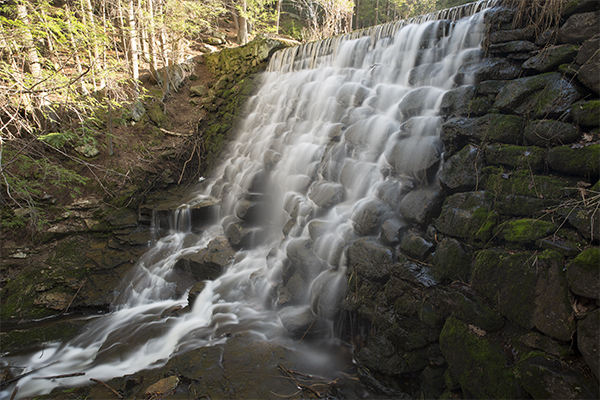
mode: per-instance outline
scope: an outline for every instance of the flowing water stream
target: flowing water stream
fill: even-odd
[[[480,46],[484,29],[482,11],[494,2],[481,2],[412,21],[393,23],[277,52],[263,76],[260,89],[248,104],[248,113],[223,165],[178,208],[171,231],[157,241],[138,262],[129,280],[125,282],[110,314],[92,317],[85,331],[69,342],[46,344],[38,353],[5,359],[30,370],[61,360],[43,370],[44,376],[86,371],[86,376],[71,378],[61,384],[76,386],[88,384],[90,378],[104,380],[163,365],[172,356],[193,348],[223,343],[232,332],[252,332],[264,341],[279,340],[284,344],[293,319],[306,314],[332,327],[338,304],[344,294],[345,272],[344,249],[356,238],[369,234],[384,221],[402,219],[397,202],[398,194],[433,181],[444,149],[439,137],[441,122],[438,110],[443,94],[456,85],[459,66],[482,57]],[[202,251],[214,238],[226,236],[239,247],[236,256],[220,277],[207,283],[186,314],[165,316],[165,311],[177,306],[187,307],[188,295],[177,296],[174,265],[181,257]],[[219,222],[199,233],[192,225],[189,210],[212,198],[219,200]],[[35,380],[36,373],[20,380],[18,397],[45,394],[58,385],[57,381]],[[9,398],[12,387],[0,393],[0,398]],[[461,76],[460,84],[467,84],[470,76]]]

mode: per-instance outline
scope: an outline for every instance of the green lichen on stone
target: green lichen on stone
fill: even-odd
[[[168,128],[170,122],[168,117],[163,111],[159,102],[154,102],[149,106],[147,108],[147,114],[151,121],[155,124],[160,128]]]
[[[589,127],[598,127],[600,124],[600,100],[590,100],[586,101],[580,101],[572,105],[572,113],[574,121],[579,125]]]
[[[583,176],[590,176],[597,177],[600,171],[600,144],[594,144],[578,148],[573,148],[570,146],[561,146],[550,149],[548,153],[548,163],[551,169],[555,170],[562,173]]]
[[[482,168],[482,174],[481,187],[491,192],[496,195],[513,195],[535,197],[542,199],[560,199],[577,193],[576,184],[578,180],[575,179],[533,174],[528,171],[507,171],[502,168],[493,166]]]
[[[465,389],[474,394],[477,398],[488,399],[520,398],[519,388],[513,371],[505,366],[506,360],[499,345],[485,337],[480,337],[465,324],[454,317],[449,317],[439,337],[440,347],[447,361],[452,374]]]
[[[509,242],[531,243],[540,238],[547,236],[555,231],[557,227],[554,223],[535,219],[525,218],[506,222],[498,227],[498,237]]]
[[[582,252],[568,265],[566,275],[568,281],[572,291],[576,294],[583,296],[597,299],[600,298],[600,249],[596,247],[591,247]]]
[[[512,168],[521,169],[526,169],[536,171],[541,171],[544,167],[545,157],[544,150],[538,147],[532,146],[522,146],[497,144],[493,144],[486,147],[485,152],[485,157],[488,164],[504,165]]]
[[[536,255],[529,253],[522,253],[510,254],[504,251],[493,249],[478,252],[476,256],[471,280],[473,287],[479,291],[483,296],[497,306],[499,312],[510,320],[530,330],[534,326],[532,319],[535,309],[535,290],[537,279],[536,266]]]

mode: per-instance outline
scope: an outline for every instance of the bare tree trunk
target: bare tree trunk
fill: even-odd
[[[356,0],[355,3],[355,29],[358,30],[359,28],[359,13],[360,5],[359,7],[360,0]]]
[[[25,51],[27,55],[27,64],[32,75],[38,80],[41,76],[41,66],[38,54],[33,39],[33,37],[29,28],[31,22],[30,21],[26,5],[20,2],[17,6],[18,17],[26,28],[23,31],[23,40],[25,47]]]
[[[280,19],[281,5],[281,0],[277,0],[276,3],[276,34],[279,34]]]
[[[247,0],[239,0],[239,10],[238,21],[239,25],[238,32],[238,44],[243,45],[247,43],[247,34],[248,36],[247,27],[247,21],[246,17],[247,7]]]
[[[164,101],[169,92],[170,87],[169,70],[169,59],[167,47],[167,37],[165,27],[163,22],[160,27],[159,31],[160,31],[159,37],[160,37],[161,54],[163,63],[163,70],[162,93],[163,91],[162,101]],[[165,4],[164,0],[158,0],[158,14],[162,16],[166,15]]]
[[[374,25],[378,25],[379,23],[379,0],[376,1],[375,16],[375,21]]]
[[[147,2],[149,23],[148,28],[148,36],[149,58],[149,68],[152,76],[154,80],[158,83],[160,83],[160,79],[159,75],[157,71],[157,48],[155,28],[154,11],[154,5],[153,0],[148,0]]]
[[[136,99],[139,94],[139,52],[138,33],[136,25],[135,13],[134,4],[133,0],[128,0],[128,16],[129,34],[131,54],[131,62],[130,64]]]
[[[68,3],[66,4],[67,14],[66,18],[67,20],[67,25],[69,29],[69,33],[71,44],[73,48],[76,65],[77,73],[81,76],[83,72],[83,68],[79,54],[79,49],[76,42],[75,38],[73,34],[71,19],[73,16],[71,13]],[[80,79],[81,90],[84,95],[89,93],[85,86],[84,79]]]

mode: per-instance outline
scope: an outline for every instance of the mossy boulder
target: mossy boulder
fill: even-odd
[[[483,163],[483,153],[479,147],[468,144],[444,163],[441,170],[438,175],[440,184],[447,192],[451,193],[468,191],[474,189],[477,185]]]
[[[479,252],[476,257],[472,277],[472,285],[497,306],[499,311],[510,320],[527,329],[537,328],[542,332],[561,341],[566,341],[570,340],[575,329],[575,324],[569,298],[567,285],[562,266],[562,256],[552,251],[546,251],[540,255],[527,252],[511,254],[504,251],[491,249]]]
[[[567,364],[557,359],[550,358],[539,353],[533,352],[522,358],[518,363],[515,369],[518,377],[518,381],[531,396],[535,399],[598,399],[598,386],[593,382]]]
[[[551,169],[566,174],[591,177],[597,178],[600,171],[600,144],[592,144],[592,145],[580,147],[562,146],[555,147],[549,150],[548,155],[548,164]]]
[[[549,118],[558,117],[569,109],[571,105],[583,97],[583,93],[579,87],[574,84],[560,73],[553,72],[549,73],[516,79],[508,83],[500,92],[497,96],[493,106],[503,112],[529,116],[531,118]]]
[[[591,100],[587,101],[580,101],[572,105],[572,115],[574,120],[578,125],[588,127],[596,127],[600,126],[600,100]]]
[[[499,217],[497,212],[492,209],[492,204],[488,199],[485,192],[481,191],[475,192],[457,193],[447,198],[443,205],[441,214],[435,223],[435,227],[442,233],[447,236],[461,238],[471,242],[485,242],[491,239]]]
[[[464,282],[468,282],[471,272],[471,266],[472,252],[464,245],[460,242],[454,239],[448,238],[444,238],[437,246],[432,258],[433,267],[432,272],[434,278],[439,281],[448,280],[459,280]]]
[[[599,366],[600,353],[599,349],[600,337],[598,327],[600,324],[600,309],[596,309],[596,310],[589,312],[586,317],[578,321],[577,326],[578,330],[577,343],[579,351],[581,352],[585,360],[597,378],[600,378],[600,364]]]
[[[451,373],[458,381],[462,387],[480,399],[523,398],[523,392],[512,370],[504,366],[507,362],[500,344],[477,334],[477,330],[455,318],[450,316],[446,322],[440,335],[440,348],[446,359]]]
[[[534,197],[542,199],[560,199],[577,193],[576,185],[577,181],[576,179],[534,174],[528,171],[508,171],[502,168],[491,166],[482,169],[482,174],[481,187],[486,190],[496,195],[510,195]]]
[[[488,114],[482,117],[476,118],[455,117],[450,119],[442,125],[442,130],[441,137],[446,147],[451,153],[462,148],[469,142],[480,146],[482,142],[496,142],[510,144],[519,144],[522,139],[522,131],[523,119],[514,115]]]
[[[434,250],[434,245],[428,241],[420,235],[412,232],[410,232],[405,235],[400,244],[400,250],[405,254],[409,256],[418,260],[425,261],[430,253]]]
[[[571,124],[553,120],[532,120],[524,127],[524,141],[526,144],[546,147],[552,145],[562,145],[572,143],[579,139],[581,133],[575,126]],[[573,110],[577,109],[577,105],[573,105]]]
[[[586,249],[582,252],[568,265],[566,275],[571,291],[576,294],[584,297],[600,299],[600,249],[596,247]]]
[[[557,225],[551,222],[536,219],[524,218],[526,219],[521,219],[509,221],[499,226],[496,236],[500,239],[509,242],[524,244],[531,244],[537,240],[554,233],[557,229]]]
[[[545,48],[538,54],[526,60],[523,64],[523,69],[533,69],[542,73],[549,72],[557,69],[559,65],[573,62],[579,50],[579,46],[571,44],[564,44],[566,45],[550,46]]]
[[[558,204],[558,200],[508,194],[504,194],[493,195],[490,191],[490,197],[493,197],[494,209],[504,216],[516,216],[521,217],[538,215],[547,208]],[[535,196],[535,192],[531,194]]]
[[[535,171],[539,171],[544,168],[545,160],[545,155],[543,149],[533,146],[526,147],[522,146],[498,144],[487,145],[485,149],[485,158],[487,163],[490,164],[502,165],[513,168],[524,169]]]
[[[397,253],[390,247],[380,244],[373,238],[360,238],[353,243],[347,250],[348,265],[350,274],[356,273],[364,278],[377,281],[388,279],[398,259]]]

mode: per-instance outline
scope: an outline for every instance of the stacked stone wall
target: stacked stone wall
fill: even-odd
[[[355,241],[348,250],[348,283],[344,305],[350,317],[349,328],[363,379],[368,382],[385,381],[389,395],[406,390],[402,382],[413,381],[412,390],[427,398],[598,398],[599,350],[600,251],[598,247],[600,228],[599,190],[600,144],[600,17],[599,2],[580,0],[566,6],[558,26],[541,33],[533,26],[515,27],[516,11],[497,7],[486,14],[485,58],[463,65],[455,78],[456,86],[442,100],[444,156],[438,184],[414,190],[400,200],[399,208],[409,224],[383,224],[378,240],[365,238]]]

